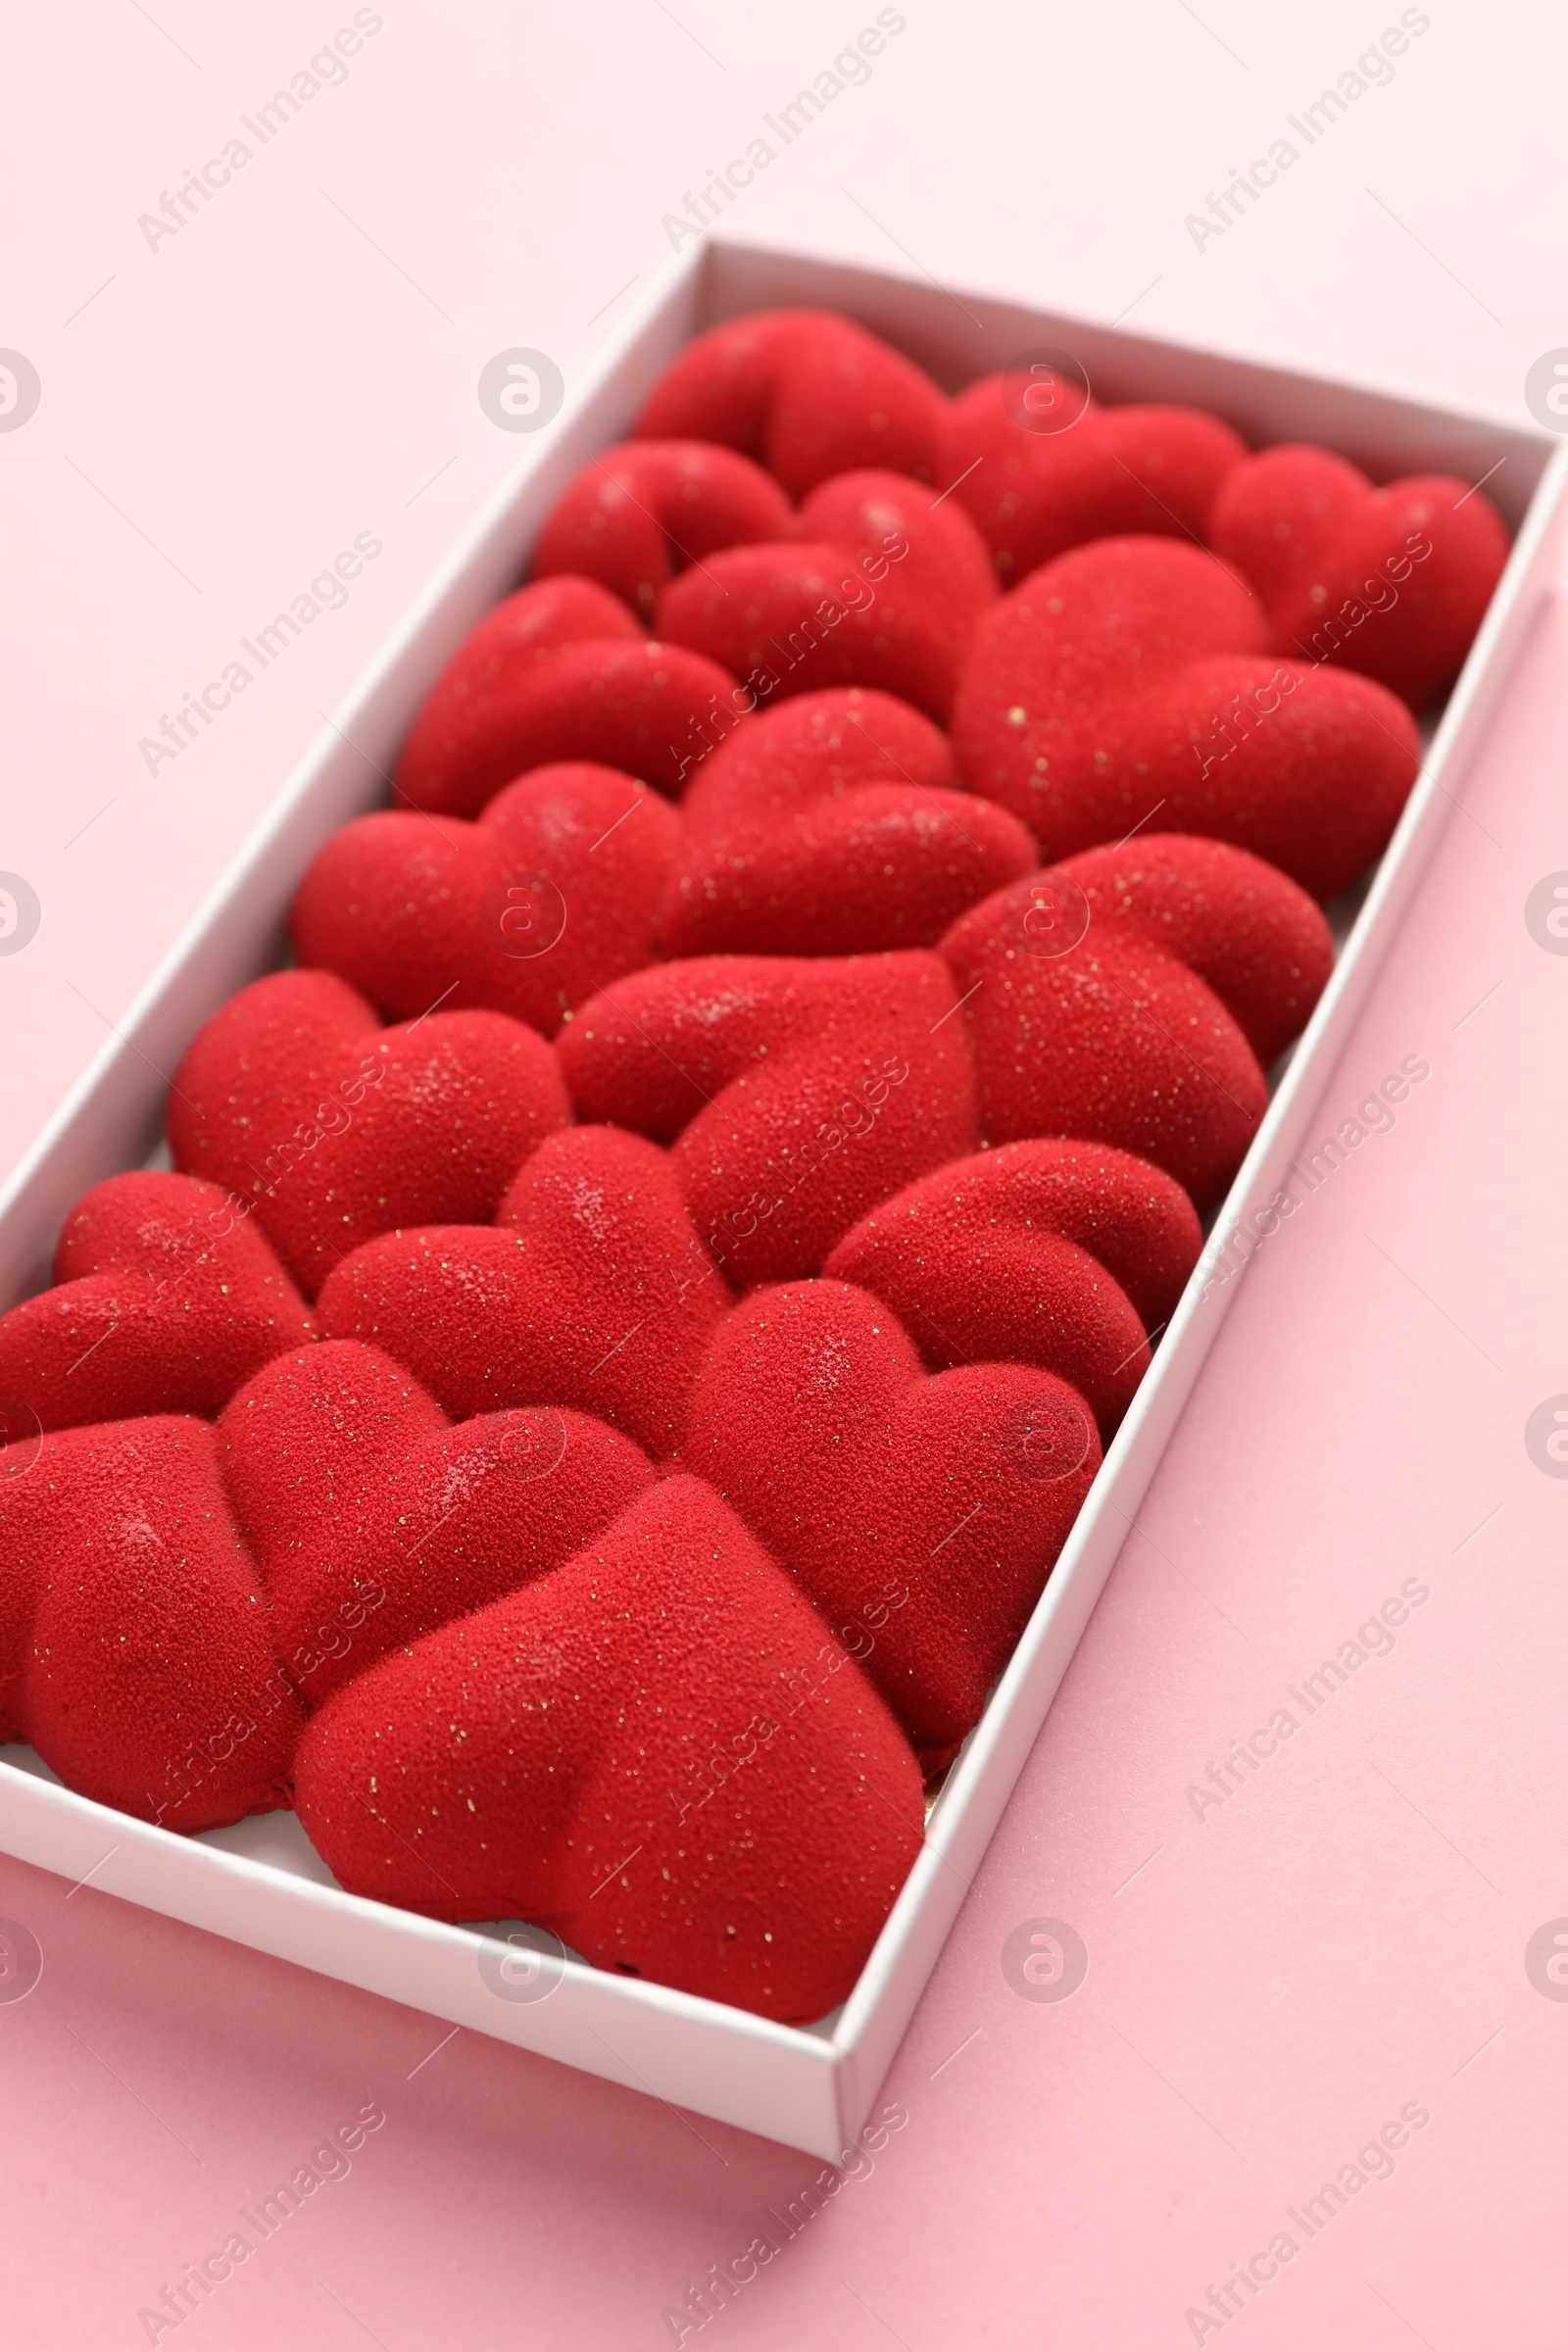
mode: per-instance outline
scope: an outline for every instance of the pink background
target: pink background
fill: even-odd
[[[1228,2327],[1255,2347],[1558,2347],[1564,2292],[1562,2074],[1568,2013],[1526,1977],[1526,1940],[1567,1907],[1562,1530],[1568,1493],[1525,1452],[1526,1416],[1568,1384],[1568,1276],[1539,1171],[1568,1164],[1562,1045],[1568,967],[1525,930],[1526,893],[1568,860],[1561,770],[1568,629],[1552,608],[1322,1112],[1325,1133],[1408,1054],[1433,1076],[1254,1263],[888,2082],[908,2125],[702,2336],[752,2346],[1191,2344],[1186,2309],[1284,2228],[1302,2250]],[[361,55],[179,233],[150,252],[136,221],[353,17],[286,0],[255,19],[191,0],[33,10],[11,30],[12,106],[0,170],[13,233],[0,336],[40,369],[44,405],[0,450],[9,597],[1,864],[38,889],[44,928],[0,973],[7,1166],[66,1092],[417,586],[517,451],[478,411],[474,378],[501,346],[541,346],[571,381],[670,250],[661,220],[875,17],[821,1],[751,15],[696,0],[584,11],[384,6]],[[72,2351],[146,2342],[137,2315],[365,2101],[386,2126],[186,2327],[227,2349],[552,2343],[629,2352],[673,2340],[662,2314],[815,2176],[813,2161],[467,2034],[385,2004],[0,1859],[0,1908],[42,1943],[42,1982],[0,2015],[7,2170],[0,2333]],[[1228,234],[1197,252],[1183,222],[1399,14],[1353,6],[989,12],[924,0],[874,66],[734,206],[734,231],[903,268],[1147,327],[1468,405],[1521,425],[1526,368],[1563,340],[1558,24],[1441,6],[1405,58]],[[137,742],[362,530],[386,553],[195,745],[149,776]],[[1410,1577],[1431,1598],[1246,1787],[1199,1820],[1185,1790]],[[1006,1936],[1037,1915],[1070,1921],[1090,1948],[1088,1981],[1060,2006],[1020,1999],[999,1965]],[[1287,2219],[1409,2101],[1432,2120],[1316,2238]]]

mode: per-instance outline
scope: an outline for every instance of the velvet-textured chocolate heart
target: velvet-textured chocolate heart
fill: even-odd
[[[996,1359],[1033,1364],[1065,1380],[1085,1397],[1108,1440],[1149,1365],[1146,1333],[1162,1328],[1200,1252],[1201,1227],[1182,1188],[1152,1163],[1102,1146],[1060,1140],[1011,1144],[946,1166],[871,1212],[838,1245],[825,1263],[824,1274],[871,1291],[893,1307],[933,1370]]]
[[[595,582],[565,577],[540,581],[508,601],[514,609],[535,598],[566,616],[539,642],[499,625],[509,607],[497,608],[461,647],[415,717],[394,771],[396,798],[406,808],[471,818],[520,773],[553,763],[589,762],[620,769],[673,795],[692,761],[741,719],[748,706],[728,672],[697,651],[650,642],[622,604]],[[613,625],[579,626],[577,616],[590,597],[609,609]]]
[[[818,2017],[848,1994],[922,1840],[917,1766],[887,1708],[804,1597],[709,1486],[677,1476],[640,1495],[585,1549],[553,1573],[387,1658],[335,1695],[308,1725],[294,1767],[298,1811],[315,1843],[349,1889],[450,1920],[528,1917],[600,1965],[800,2024]]]
[[[658,1458],[674,1451],[685,1400],[712,1326],[731,1298],[685,1207],[668,1155],[639,1135],[589,1125],[552,1137],[526,1161],[499,1209],[496,1227],[441,1226],[388,1234],[349,1256],[322,1287],[319,1315],[328,1334],[374,1343],[409,1367],[449,1411],[461,1417],[520,1405],[572,1405],[623,1430]]]
[[[64,1224],[54,1258],[53,1285],[0,1317],[0,1393],[50,1430],[154,1412],[214,1415],[262,1363],[316,1337],[316,1321],[246,1207],[217,1187],[179,1174],[138,1171],[108,1178],[84,1195]]]
[[[687,1466],[715,1485],[778,1560],[789,1567],[904,1724],[929,1770],[944,1764],[978,1717],[988,1689],[1006,1660],[1100,1463],[1100,1443],[1088,1405],[1069,1385],[1029,1365],[985,1362],[926,1377],[913,1342],[883,1300],[847,1283],[814,1280],[756,1292],[718,1329],[688,1407]]]
[[[398,766],[399,797],[410,807],[441,807],[468,816],[526,763],[519,761],[470,795],[466,791],[469,769],[506,730],[504,712],[509,697],[553,655],[583,640],[638,643],[644,633],[620,599],[592,579],[567,576],[539,582],[514,592],[486,612],[462,641],[426,696],[404,744]]]
[[[546,517],[533,551],[532,571],[536,581],[558,574],[585,575],[612,590],[645,622],[652,622],[659,594],[682,569],[731,546],[786,537],[792,520],[789,503],[776,481],[748,458],[709,442],[638,440],[616,445],[593,457],[574,478]]]
[[[69,1787],[106,1805],[187,1832],[216,1827],[282,1805],[300,1710],[275,1655],[270,1619],[250,1555],[225,1498],[211,1424],[189,1416],[157,1415],[51,1433],[16,1477],[0,1452],[0,1578],[7,1648],[0,1651],[0,1715],[10,1718],[6,1736],[26,1738]]]
[[[946,719],[977,624],[999,594],[995,570],[973,522],[955,505],[934,505],[928,492],[898,474],[856,472],[824,482],[802,508],[791,543],[736,547],[684,573],[661,594],[656,624],[661,637],[720,662],[764,703],[855,684],[896,694],[938,720]]]
[[[1393,693],[1362,678],[1268,654],[1265,612],[1241,579],[1200,549],[1155,538],[1118,538],[1079,548],[1037,570],[981,621],[955,704],[952,732],[960,770],[971,791],[997,800],[1029,826],[1049,862],[1132,833],[1144,824],[1229,841],[1277,865],[1322,900],[1347,887],[1384,849],[1419,768],[1419,743],[1409,712]]]
[[[719,747],[696,771],[681,806],[681,843],[661,920],[662,949],[671,958],[725,952],[788,955],[850,955],[896,948],[932,947],[963,908],[1036,865],[1037,852],[1025,827],[998,807],[959,790],[948,741],[934,724],[893,696],[853,688],[801,697],[762,713]]]
[[[390,1651],[548,1573],[597,1536],[653,1477],[646,1458],[628,1439],[577,1411],[490,1413],[450,1428],[433,1400],[379,1351],[353,1342],[331,1342],[275,1361],[234,1397],[216,1430],[223,1479],[268,1589],[278,1650],[300,1699],[311,1709]]]
[[[976,522],[1004,584],[1010,586],[1068,549],[1099,538],[1131,534],[1201,539],[1218,494],[1233,468],[1247,456],[1245,445],[1223,421],[1200,410],[1156,405],[1100,406],[1061,368],[1043,362],[981,378],[955,397],[945,414],[941,480]]]
[[[1310,445],[1287,444],[1249,459],[1229,474],[1215,503],[1207,532],[1214,550],[1249,580],[1267,610],[1276,651],[1297,661],[1334,665],[1378,680],[1419,712],[1438,700],[1457,675],[1506,562],[1509,540],[1499,516],[1480,487],[1448,475],[1410,476],[1378,486],[1345,459]]]
[[[171,1145],[178,1168],[223,1186],[248,1205],[305,1295],[312,1298],[331,1267],[365,1241],[401,1224],[488,1219],[527,1152],[570,1116],[555,1052],[535,1031],[495,1011],[443,1012],[383,1030],[366,1000],[329,972],[295,970],[270,975],[238,992],[198,1032],[175,1073],[167,1112]]]
[[[708,1250],[737,1288],[816,1271],[835,1242],[878,1201],[979,1143],[975,1078],[951,978],[939,956],[914,951],[842,959],[713,956],[648,969],[585,1005],[560,1040],[563,1064],[580,1113],[668,1140],[681,1194]]]
[[[937,385],[904,355],[840,313],[804,308],[759,311],[725,322],[695,338],[666,368],[639,414],[635,431],[642,438],[688,438],[717,442],[758,458],[794,497],[802,498],[824,479],[856,467],[879,467],[931,480],[938,462],[946,404]]]
[[[942,946],[960,991],[979,1076],[984,1132],[992,1145],[1053,1135],[1100,1141],[1155,1162],[1203,1208],[1228,1185],[1252,1140],[1267,1103],[1266,1067],[1302,1027],[1333,966],[1333,943],[1326,920],[1305,893],[1263,862],[1228,845],[1180,835],[1142,835],[1128,846],[1088,852],[1004,890],[958,919]]]
[[[331,836],[309,868],[292,906],[291,929],[299,961],[335,972],[393,1020],[417,1018],[435,1003],[452,1011],[480,1005],[512,1015],[552,1037],[571,1007],[594,990],[648,962],[681,830],[675,811],[658,795],[620,771],[584,763],[538,767],[499,792],[475,822],[392,809],[361,817]]]

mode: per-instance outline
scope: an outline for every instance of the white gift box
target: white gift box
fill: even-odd
[[[1010,1662],[930,1813],[925,1846],[848,2002],[832,2019],[799,2030],[657,1984],[548,1957],[352,1895],[338,1887],[292,1814],[276,1813],[186,1838],[66,1790],[24,1747],[0,1754],[0,1846],[24,1861],[451,2021],[832,2160],[860,2128],[1238,1283],[1216,1278],[1222,1246],[1271,1200],[1307,1133],[1321,1088],[1354,1022],[1549,581],[1568,464],[1546,439],[1395,397],[809,257],[716,242],[673,268],[645,298],[552,426],[519,441],[519,462],[319,739],[83,1079],[0,1193],[0,1301],[40,1287],[64,1212],[92,1182],[146,1160],[159,1136],[166,1072],[224,998],[280,959],[286,908],[305,867],[332,830],[386,799],[385,772],[423,695],[467,629],[521,577],[539,521],[588,455],[620,436],[663,366],[692,335],[717,320],[763,306],[805,303],[842,308],[908,353],[950,389],[1040,348],[1071,353],[1101,399],[1185,402],[1216,411],[1255,445],[1304,438],[1332,446],[1380,479],[1420,470],[1482,479],[1516,536],[1510,563],[1428,753],[1422,774],[1193,1278]]]

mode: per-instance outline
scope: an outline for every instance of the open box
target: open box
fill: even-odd
[[[840,307],[908,353],[951,390],[1040,346],[1071,352],[1102,400],[1169,400],[1214,409],[1254,445],[1307,438],[1340,450],[1375,477],[1441,470],[1486,486],[1516,537],[1512,556],[1399,824],[1205,1250],[1013,1656],[931,1811],[925,1844],[850,1999],[836,2016],[805,2031],[571,1960],[538,1980],[501,1970],[506,1948],[484,1936],[344,1893],[288,1813],[184,1838],[71,1793],[24,1748],[0,1757],[0,1847],[38,1866],[341,1980],[831,2160],[858,2132],[1239,1281],[1215,1278],[1225,1244],[1276,1193],[1420,876],[1550,578],[1568,463],[1546,440],[1434,408],[863,270],[718,241],[670,270],[645,298],[555,424],[525,445],[517,466],[289,781],[271,810],[0,1196],[0,1306],[40,1285],[63,1214],[89,1184],[146,1159],[160,1133],[166,1072],[222,1000],[281,958],[285,911],[301,874],[330,832],[387,798],[386,774],[411,716],[462,636],[522,574],[539,521],[589,454],[619,437],[661,369],[696,331],[740,312],[791,302]]]

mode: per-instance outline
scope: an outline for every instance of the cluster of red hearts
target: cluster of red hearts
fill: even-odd
[[[173,1169],[102,1182],[67,1217],[50,1288],[0,1321],[0,1387],[36,1434],[0,1457],[0,1737],[27,1738],[69,1786],[139,1817],[193,1831],[290,1803],[345,1887],[450,1921],[531,1918],[599,1964],[798,2021],[844,1998],[921,1843],[923,1788],[973,1725],[1037,1597],[1265,1106],[1267,1067],[1301,1029],[1332,964],[1323,905],[1382,852],[1419,765],[1414,712],[1450,683],[1497,578],[1506,539],[1485,497],[1439,477],[1378,487],[1321,449],[1248,450],[1222,421],[1191,409],[1081,405],[1065,430],[1040,431],[1027,370],[990,377],[950,400],[907,360],[839,316],[781,311],[699,337],[657,384],[632,438],[589,463],[547,518],[527,584],[481,621],[432,689],[401,752],[394,808],[348,824],[315,859],[292,911],[297,965],[240,991],[190,1045],[168,1102]]]

